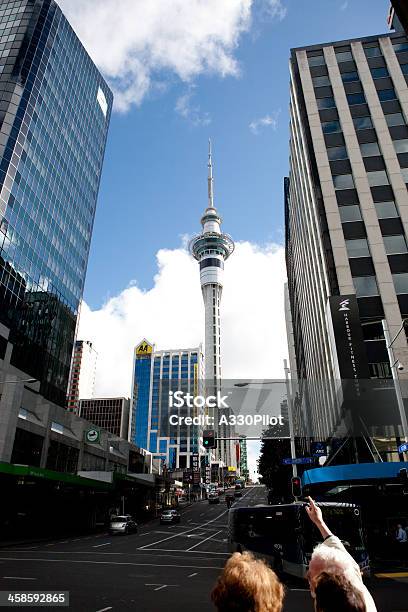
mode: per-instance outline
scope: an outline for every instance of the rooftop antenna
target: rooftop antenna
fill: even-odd
[[[208,160],[208,205],[210,208],[214,208],[213,188],[213,184],[212,161],[212,150],[211,139],[209,139]]]

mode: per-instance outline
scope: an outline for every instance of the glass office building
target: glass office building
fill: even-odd
[[[41,380],[41,394],[64,406],[79,305],[82,296],[100,178],[112,103],[112,95],[108,87],[58,6],[53,0],[0,0],[0,320],[10,331],[9,339],[13,346],[11,364]]]
[[[135,348],[133,389],[131,404],[131,413],[130,440],[138,446],[151,452],[155,458],[159,458],[172,470],[192,467],[191,454],[201,455],[202,426],[197,426],[180,424],[172,426],[169,421],[170,415],[193,416],[193,412],[187,413],[187,407],[169,408],[169,391],[180,391],[197,395],[200,391],[204,368],[204,358],[201,346],[193,349],[154,351],[153,345],[144,340]],[[195,416],[200,412],[196,410]]]

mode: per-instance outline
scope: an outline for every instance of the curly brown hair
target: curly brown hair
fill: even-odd
[[[276,575],[262,560],[255,559],[251,553],[245,552],[241,553],[234,553],[227,562],[211,594],[211,598],[219,612],[281,612],[284,598],[284,589]]]
[[[361,592],[344,576],[326,572],[322,572],[317,579],[315,591],[315,608],[316,612],[366,612],[365,602]]]

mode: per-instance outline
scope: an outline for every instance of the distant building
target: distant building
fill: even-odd
[[[154,458],[160,458],[170,470],[192,467],[192,454],[203,455],[202,440],[202,427],[179,424],[172,427],[169,422],[169,414],[177,414],[175,409],[169,410],[169,391],[179,390],[196,395],[204,375],[204,358],[201,346],[195,348],[159,351],[155,351],[153,345],[144,339],[135,349],[130,417],[129,440],[152,453]],[[179,416],[187,416],[187,408],[178,408]]]
[[[249,478],[248,460],[247,455],[247,443],[246,436],[240,434],[239,438],[240,438],[239,444],[240,446],[240,450],[239,469],[240,477],[245,478],[247,481]]]
[[[96,371],[97,353],[93,347],[92,342],[83,340],[79,340],[75,342],[67,397],[67,410],[78,413],[79,409],[79,400],[93,398],[94,391]]]
[[[121,438],[128,439],[129,412],[130,402],[130,398],[118,397],[113,398],[103,398],[79,399],[79,416],[97,426],[100,427]]]
[[[47,399],[65,407],[71,360],[80,301],[82,297],[102,166],[113,98],[112,93],[56,2],[52,0],[0,0],[0,322],[10,331],[1,341],[9,340],[13,348],[9,364],[40,380],[40,392]]]

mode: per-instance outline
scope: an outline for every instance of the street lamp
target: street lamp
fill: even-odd
[[[404,369],[404,365],[400,363],[400,361],[395,359],[393,345],[398,336],[403,330],[408,319],[403,319],[401,326],[397,333],[391,341],[388,326],[386,319],[382,319],[383,330],[391,369],[400,416],[404,440],[406,442],[408,442],[408,426],[404,403],[401,388],[399,377],[397,371],[401,371]]]

